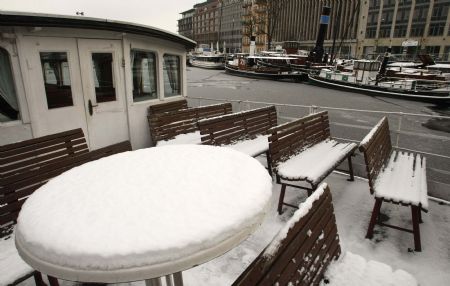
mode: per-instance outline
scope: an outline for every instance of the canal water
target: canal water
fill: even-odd
[[[189,104],[193,106],[217,103],[217,100],[223,100],[242,101],[233,103],[233,110],[236,111],[260,107],[269,104],[283,104],[277,108],[280,123],[307,115],[310,111],[310,106],[317,106],[319,110],[328,110],[331,124],[331,133],[333,137],[342,138],[360,141],[375,124],[384,116],[388,117],[390,126],[392,143],[402,148],[437,154],[442,156],[427,155],[427,169],[429,193],[433,195],[450,201],[450,120],[417,116],[408,114],[444,116],[450,117],[450,108],[446,106],[437,106],[433,104],[388,97],[374,96],[319,87],[306,83],[285,82],[245,78],[227,74],[222,70],[210,70],[191,67],[187,67],[187,75]],[[355,161],[357,173],[364,174],[362,156],[358,155]],[[389,112],[403,112],[402,116]],[[376,111],[388,112],[382,114]]]

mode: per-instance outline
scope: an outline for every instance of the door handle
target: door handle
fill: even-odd
[[[89,98],[88,103],[88,110],[91,117],[93,114],[93,107],[97,107],[99,105],[93,105],[91,100]]]

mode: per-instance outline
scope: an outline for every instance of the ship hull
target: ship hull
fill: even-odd
[[[394,89],[385,87],[344,82],[335,80],[326,79],[318,76],[310,75],[309,78],[309,82],[315,85],[336,89],[359,93],[362,93],[374,96],[382,96],[400,98],[425,102],[430,102],[436,104],[450,104],[450,91],[418,91]]]
[[[262,79],[285,81],[293,81],[298,82],[307,81],[308,79],[307,75],[303,73],[295,72],[285,72],[273,73],[257,72],[250,70],[244,70],[236,69],[225,66],[225,71],[230,74],[238,76],[251,78]]]

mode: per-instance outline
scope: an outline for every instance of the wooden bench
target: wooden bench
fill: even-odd
[[[5,145],[0,147],[0,241],[9,250],[1,255],[5,255],[0,260],[22,263],[22,273],[17,273],[17,277],[4,283],[8,285],[14,285],[23,281],[34,275],[36,285],[44,285],[40,274],[28,267],[20,258],[16,250],[11,237],[18,215],[23,204],[33,192],[52,178],[74,167],[84,163],[117,153],[131,150],[131,145],[129,141],[122,142],[93,151],[89,151],[82,129],[77,129]],[[57,279],[49,277],[51,284],[56,285]],[[4,282],[0,278],[0,285]]]
[[[187,101],[186,99],[182,99],[180,100],[172,101],[168,101],[163,103],[159,103],[154,105],[150,105],[148,108],[148,114],[155,114],[165,112],[175,111],[188,108]]]
[[[209,145],[225,146],[225,145],[254,157],[266,153],[268,165],[270,162],[268,155],[268,130],[277,125],[277,115],[275,105],[266,107],[239,112],[211,118],[198,121],[202,144]],[[269,167],[269,172],[271,172],[270,164]]]
[[[189,143],[200,144],[201,140],[198,131],[197,121],[201,119],[213,117],[231,113],[232,111],[232,107],[231,103],[222,103],[224,104],[219,104],[183,109],[169,112],[151,113],[148,116],[151,138],[154,145],[158,144],[158,142],[169,141],[165,143],[176,144]],[[176,137],[183,134],[192,134],[193,136],[187,140],[182,138],[178,141]]]
[[[323,181],[334,169],[346,159],[348,160],[350,180],[354,181],[351,157],[358,146],[353,143],[340,143],[331,139],[328,115],[326,111],[314,114],[275,127],[270,130],[269,146],[271,165],[277,176],[277,182],[282,184],[278,206],[278,211],[281,215],[283,204],[295,208],[297,206],[284,202],[285,191],[287,186],[294,187],[307,190],[309,196],[315,190],[319,183]],[[310,184],[311,188],[289,183],[295,181],[305,181]]]
[[[391,267],[382,263],[371,261],[367,263],[363,257],[347,252],[342,255],[330,190],[324,182],[305,202],[300,204],[299,208],[269,244],[232,284],[234,286],[263,286],[320,285],[381,285],[380,282],[387,282],[382,285],[407,285],[418,286],[415,278],[405,271],[399,270],[393,272]],[[373,265],[383,269],[382,278],[375,274]],[[353,269],[356,264],[358,269]]]
[[[302,204],[300,208],[279,232],[273,240],[238,278],[232,286],[263,285],[299,285],[295,282],[300,280],[300,285],[315,285],[319,284],[328,265],[331,261],[338,258],[341,252],[332,202],[331,193],[327,185],[323,184]]]
[[[420,155],[394,151],[391,144],[390,134],[388,121],[385,116],[378,123],[360,143],[359,150],[364,153],[364,156],[371,195],[372,193],[375,197],[375,203],[366,236],[369,239],[373,237],[373,229],[376,224],[408,232],[413,233],[414,238],[415,251],[421,251],[421,245],[419,224],[421,221],[421,211],[427,212],[428,208],[428,201],[426,175],[426,159]],[[412,220],[413,229],[412,230],[384,223],[380,219],[380,209],[383,201],[407,206],[411,206]]]

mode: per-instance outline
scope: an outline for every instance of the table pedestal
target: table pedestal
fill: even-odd
[[[165,276],[167,286],[183,286],[183,283],[182,272],[178,272],[173,274]],[[162,286],[161,279],[161,277],[157,277],[159,278],[146,279],[145,282],[146,286]]]

